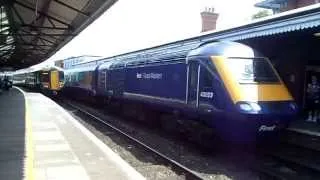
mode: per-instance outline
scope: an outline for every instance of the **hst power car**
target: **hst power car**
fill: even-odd
[[[105,63],[98,63],[90,67],[75,67],[65,71],[66,81],[65,88],[71,90],[74,95],[78,92],[80,97],[86,95],[112,104],[116,102],[124,104],[131,103],[154,109],[160,112],[177,114],[212,129],[220,138],[228,141],[245,142],[256,141],[259,136],[276,134],[281,130],[286,128],[297,112],[297,108],[291,95],[269,60],[258,53],[252,48],[246,45],[234,42],[206,42],[189,49],[180,50],[172,48],[168,53],[156,53],[148,50],[149,54],[144,51],[138,51],[133,54],[129,53],[101,60]]]

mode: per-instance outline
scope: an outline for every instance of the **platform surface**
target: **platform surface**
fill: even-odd
[[[0,95],[0,179],[23,179],[24,175],[25,153],[25,102],[23,94],[16,90],[15,88],[10,91],[3,91]]]
[[[306,120],[300,119],[299,120],[293,121],[288,128],[289,131],[291,131],[295,132],[312,136],[315,136],[320,137],[320,123],[312,122],[307,122]]]
[[[105,179],[146,179],[122,159],[61,107],[50,99],[39,93],[30,93],[24,92],[20,89],[14,88],[8,92],[4,92],[0,97],[0,179],[28,179],[51,180],[70,179],[81,180],[92,179],[96,180]]]

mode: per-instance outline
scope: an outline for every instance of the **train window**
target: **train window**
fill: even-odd
[[[59,81],[64,81],[64,73],[63,72],[59,72]]]
[[[230,58],[226,60],[226,64],[230,69],[231,73],[235,76],[239,83],[278,83],[279,79],[272,67],[270,63],[265,59],[260,58],[258,59],[248,59],[234,58]]]
[[[84,80],[85,76],[85,72],[80,72],[78,75],[78,81],[80,81]]]
[[[203,79],[202,86],[205,87],[213,87],[213,78],[212,74],[207,70],[208,69],[202,68],[202,72],[201,70]]]
[[[190,79],[190,87],[195,88],[197,85],[197,80],[198,76],[197,78],[198,68],[198,64],[191,64],[189,67],[189,69],[190,73],[189,71]]]
[[[76,74],[74,73],[72,73],[71,77],[71,81],[74,82],[76,82]]]
[[[49,76],[48,72],[44,72],[46,73],[42,73],[40,78],[41,82],[49,82]]]

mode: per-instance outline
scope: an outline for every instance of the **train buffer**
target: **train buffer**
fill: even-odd
[[[75,179],[79,180],[86,179],[145,179],[145,178],[95,136],[55,102],[39,93],[27,93],[18,88],[14,88],[9,91],[4,92],[0,97],[0,179]]]

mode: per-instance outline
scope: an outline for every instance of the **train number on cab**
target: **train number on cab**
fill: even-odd
[[[213,98],[213,92],[200,92],[200,97],[209,98]]]

